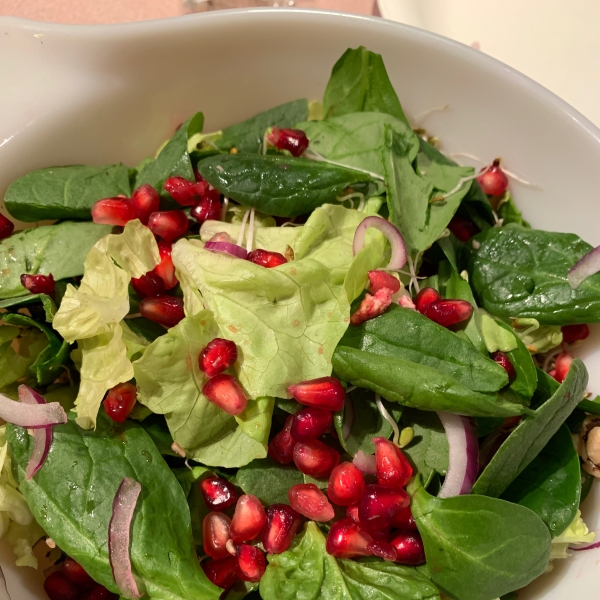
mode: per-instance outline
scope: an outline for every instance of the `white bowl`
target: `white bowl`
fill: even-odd
[[[449,104],[449,109],[431,114],[419,122],[442,139],[445,152],[468,152],[487,162],[501,155],[507,166],[542,188],[536,189],[513,183],[514,195],[526,218],[538,228],[576,232],[592,244],[600,243],[597,173],[600,163],[600,131],[572,108],[539,85],[492,58],[460,44],[423,31],[379,19],[323,12],[268,10],[227,11],[152,22],[104,26],[61,26],[0,17],[0,81],[4,82],[0,102],[0,194],[13,179],[39,167],[77,163],[100,164],[121,161],[132,166],[151,153],[194,111],[204,111],[207,131],[217,129],[275,105],[300,97],[320,100],[335,60],[350,46],[363,45],[383,55],[387,69],[409,117]],[[552,574],[543,577],[518,599],[563,600],[567,597],[589,597],[600,576],[600,550],[593,550],[559,563]],[[7,573],[14,600],[45,598],[30,570]],[[595,338],[581,347],[590,371],[590,390],[600,391],[600,346],[600,327],[594,327]],[[598,528],[598,485],[583,514],[591,528]],[[10,558],[9,549],[0,554],[6,572]]]

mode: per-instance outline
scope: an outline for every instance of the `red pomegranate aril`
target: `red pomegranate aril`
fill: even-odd
[[[417,311],[424,315],[427,309],[432,303],[436,302],[441,299],[440,294],[434,288],[428,287],[422,289],[417,295],[414,301]]]
[[[552,375],[559,383],[563,382],[567,375],[571,364],[574,358],[572,355],[567,352],[562,352],[556,359],[554,369],[554,374]]]
[[[4,239],[8,237],[13,233],[14,227],[14,223],[5,216],[0,213],[0,240]]]
[[[106,588],[98,583],[97,585],[86,593],[80,600],[118,600],[119,596],[111,592]]]
[[[395,562],[409,566],[417,566],[426,563],[423,541],[421,537],[417,532],[411,531],[402,531],[397,533],[390,543],[395,548],[397,556]]]
[[[81,592],[80,587],[66,576],[66,574],[61,571],[54,571],[44,580],[44,589],[50,600],[78,600]]]
[[[215,585],[226,590],[230,588],[235,582],[237,578],[236,570],[237,560],[235,556],[230,556],[220,559],[212,559],[201,563],[201,566],[208,579]]]
[[[332,502],[340,506],[348,506],[355,505],[359,500],[364,492],[365,486],[364,476],[362,472],[350,462],[343,462],[334,468],[330,476],[328,486],[328,496]]]
[[[288,549],[292,541],[302,522],[301,516],[291,507],[285,504],[273,504],[266,509],[267,521],[262,533],[261,540],[264,548],[267,553],[272,555],[281,553]]]
[[[373,540],[367,547],[368,552],[373,555],[381,558],[385,560],[393,562],[397,559],[397,553],[395,547],[388,542],[384,540]]]
[[[170,242],[182,236],[187,232],[189,224],[187,216],[184,211],[180,210],[165,211],[153,212],[149,217],[148,226],[152,233],[160,237],[166,241]]]
[[[496,351],[490,354],[490,358],[499,365],[506,371],[509,380],[509,384],[513,382],[516,378],[517,374],[514,366],[510,360],[507,354],[501,351]]]
[[[199,483],[199,487],[207,507],[213,510],[222,511],[235,503],[237,499],[237,493],[234,486],[229,482],[218,477],[213,476],[205,479]]]
[[[67,558],[62,565],[62,571],[69,579],[81,586],[89,586],[94,584],[94,581],[81,565],[71,558]]]
[[[193,206],[197,203],[208,188],[208,184],[204,181],[196,182],[189,181],[182,177],[175,176],[167,178],[164,184],[164,188],[177,203],[183,206]]]
[[[264,553],[258,547],[245,544],[242,544],[236,547],[236,574],[240,580],[250,582],[258,582],[262,577],[266,569],[266,561]]]
[[[465,243],[480,231],[479,227],[474,222],[467,218],[455,214],[448,225],[448,229],[457,237],[459,241]]]
[[[199,358],[199,368],[209,377],[213,377],[223,372],[236,362],[238,354],[236,344],[232,341],[220,338],[215,338],[201,351]]]
[[[361,498],[358,505],[360,522],[369,532],[373,531],[381,531],[389,527],[394,516],[399,510],[409,505],[410,501],[408,494],[402,489],[391,488],[376,484],[369,484],[365,486],[365,492]]]
[[[376,465],[376,473],[379,484],[383,486],[401,488],[405,486],[409,481],[412,475],[412,467],[400,449],[390,441],[382,437],[377,437],[372,440],[375,445]]]
[[[224,514],[220,512],[211,512],[203,519],[202,534],[204,553],[213,558],[219,559],[231,556],[226,546],[230,538],[230,528],[231,520]]]
[[[247,260],[265,268],[273,268],[279,266],[288,262],[286,258],[282,254],[275,252],[271,252],[261,249],[257,249],[247,254]]]
[[[136,386],[130,383],[122,383],[113,387],[108,393],[103,402],[104,409],[106,413],[113,421],[121,423],[125,421],[136,403],[137,391]]]
[[[572,344],[578,341],[581,341],[585,339],[589,336],[589,328],[587,324],[578,324],[574,325],[568,325],[561,327],[561,329],[563,336],[563,343],[568,344]]]
[[[178,281],[175,275],[175,268],[173,263],[171,254],[172,246],[169,242],[162,241],[158,241],[158,247],[160,255],[160,262],[153,271],[163,279],[166,289],[171,289],[177,285]]]
[[[236,379],[230,375],[226,374],[219,374],[207,381],[202,388],[202,392],[208,400],[212,402],[227,413],[234,416],[239,414],[244,411],[247,405],[247,397]]]
[[[317,440],[311,440],[307,442],[299,442],[294,446],[293,459],[296,466],[301,472],[315,478],[323,478],[329,476],[334,467],[339,463],[340,454],[332,448]]]
[[[134,290],[141,298],[152,297],[164,295],[166,291],[166,287],[162,278],[153,270],[138,278],[132,278],[131,283]]]
[[[183,299],[178,297],[168,296],[159,296],[143,299],[140,303],[139,308],[141,316],[167,327],[172,327],[176,325],[185,317]]]
[[[377,317],[384,313],[392,303],[392,290],[385,287],[378,290],[374,295],[367,293],[361,302],[358,309],[350,316],[350,324],[357,326],[366,321]]]
[[[269,444],[268,449],[268,455],[281,464],[289,464],[293,459],[293,452],[296,442],[293,438],[290,433],[293,420],[293,415],[290,415],[286,420],[284,428],[277,434],[274,437]]]
[[[259,499],[255,496],[251,494],[244,494],[238,499],[230,528],[230,534],[231,538],[235,544],[252,540],[259,536],[266,523],[266,513]]]
[[[468,320],[471,316],[473,311],[473,307],[468,301],[455,299],[450,299],[446,300],[439,300],[429,305],[425,310],[424,315],[433,321],[445,327],[450,327]]]
[[[267,137],[267,142],[280,150],[287,150],[292,156],[297,157],[301,156],[309,146],[309,141],[304,131],[296,129],[289,129],[285,128],[281,129],[275,126]]]
[[[92,218],[93,222],[99,224],[106,224],[116,226],[125,226],[128,222],[137,218],[136,211],[130,200],[126,198],[108,198],[97,201],[93,206],[91,210]]]
[[[350,518],[356,523],[360,525],[360,521],[358,515],[358,504],[354,504],[352,505],[347,507],[346,512],[346,516]]]
[[[192,209],[190,213],[191,217],[201,224],[208,220],[220,220],[221,216],[221,208],[220,195],[218,191],[213,189],[207,192],[196,205]]]
[[[392,528],[407,530],[417,531],[417,527],[409,505],[396,512],[392,519],[391,524]]]
[[[326,522],[334,519],[334,509],[325,495],[315,484],[298,484],[291,487],[288,493],[288,497],[290,504],[294,510],[311,520],[319,522]]]
[[[33,294],[53,294],[55,287],[55,282],[52,274],[46,275],[39,275],[21,274],[20,279],[21,283],[27,290]]]
[[[367,556],[371,554],[368,549],[369,545],[373,541],[371,536],[349,517],[346,517],[339,520],[332,525],[327,538],[326,545],[326,549],[329,554],[338,558],[351,558],[359,556]]]
[[[400,281],[391,275],[391,274],[381,270],[373,270],[368,272],[368,276],[370,283],[369,291],[373,294],[384,288],[391,289],[392,294],[397,293],[400,289]]]
[[[157,191],[150,184],[143,184],[133,191],[131,198],[131,202],[138,218],[142,224],[147,225],[150,215],[155,212],[159,211],[160,205],[160,198]]]
[[[509,182],[507,177],[500,167],[500,159],[495,159],[490,167],[481,170],[477,180],[485,194],[492,196],[500,196],[505,193]]]
[[[307,441],[318,438],[330,428],[333,422],[333,416],[331,411],[315,407],[308,407],[300,411],[294,415],[293,421],[290,433],[297,442]]]
[[[288,387],[289,394],[299,403],[308,406],[312,406],[333,411],[339,411],[343,407],[345,398],[345,391],[339,380],[333,377],[324,377],[316,379],[302,382]]]

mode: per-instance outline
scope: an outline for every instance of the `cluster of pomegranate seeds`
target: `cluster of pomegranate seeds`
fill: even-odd
[[[44,581],[44,589],[50,600],[116,600],[119,596],[108,591],[104,586],[97,584],[79,564],[71,558],[68,558],[63,562],[60,570],[56,570],[49,574]]]
[[[237,493],[234,486],[226,480],[213,476],[200,481],[199,486],[206,505],[212,510],[224,510],[235,503],[237,499]]]
[[[164,295],[166,291],[166,287],[163,279],[153,270],[138,278],[132,278],[131,284],[135,292],[142,298],[160,296]]]
[[[465,243],[480,231],[479,227],[471,220],[462,216],[455,214],[448,225],[448,229],[462,242]]]
[[[168,177],[164,184],[164,188],[176,202],[182,206],[187,207],[196,205],[202,198],[208,189],[208,185],[204,180],[192,182],[180,176]]]
[[[146,297],[140,303],[139,308],[141,316],[166,327],[173,327],[185,317],[183,299],[178,297],[168,296]]]
[[[496,351],[490,354],[490,358],[498,364],[504,368],[507,373],[510,385],[516,378],[517,374],[514,366],[507,355],[507,354],[501,351]]]
[[[267,136],[267,142],[279,150],[288,150],[292,156],[299,157],[305,152],[309,145],[309,141],[304,131],[296,129],[289,129],[285,128],[281,129],[275,126]]]
[[[231,415],[237,415],[244,411],[247,405],[247,398],[243,390],[237,381],[233,376],[222,373],[211,378],[203,385],[202,392],[206,398],[227,413]]]
[[[468,301],[456,299],[442,299],[438,292],[433,288],[423,288],[415,298],[415,307],[419,312],[433,321],[445,327],[450,327],[468,320],[471,316],[473,311],[473,307]]]
[[[183,236],[187,232],[189,225],[187,216],[183,210],[174,210],[153,212],[149,217],[148,222],[148,227],[154,235],[160,237],[167,242],[171,242],[178,238]]]
[[[113,421],[123,423],[131,412],[136,402],[137,394],[136,386],[130,383],[121,383],[111,389],[103,401],[103,406],[106,413]]]
[[[232,341],[220,338],[215,338],[203,349],[199,357],[199,368],[209,377],[213,377],[223,372],[236,362],[238,354],[236,344]]]
[[[563,351],[556,359],[554,367],[548,374],[561,384],[566,377],[572,362],[574,358],[569,352]]]
[[[508,178],[502,170],[500,166],[500,159],[495,159],[490,167],[483,168],[477,178],[477,180],[485,194],[491,196],[502,196],[506,191],[509,183]]]
[[[134,191],[131,197],[131,203],[133,206],[138,219],[139,219],[142,224],[147,225],[151,214],[155,212],[159,211],[160,202],[160,198],[157,191],[150,184],[143,184]]]
[[[53,293],[55,288],[55,281],[52,274],[46,275],[41,275],[21,274],[20,280],[23,287],[33,294],[47,294],[49,295]]]
[[[265,268],[273,268],[279,266],[288,262],[286,258],[280,253],[267,251],[262,249],[255,249],[247,255],[247,260]]]
[[[580,324],[576,325],[569,325],[561,327],[561,329],[563,336],[563,343],[569,345],[582,340],[586,339],[589,335],[589,328],[587,324]]]
[[[4,239],[10,236],[14,229],[14,223],[5,216],[0,213],[0,240]]]

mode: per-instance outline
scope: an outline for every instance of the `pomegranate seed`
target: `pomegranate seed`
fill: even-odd
[[[367,293],[363,299],[357,311],[351,315],[350,322],[352,325],[356,326],[366,321],[374,318],[383,314],[392,303],[392,290],[384,287],[380,289],[373,295]]]
[[[392,519],[391,524],[393,528],[408,530],[417,531],[417,527],[409,505],[401,509],[398,510]]]
[[[140,302],[139,309],[142,316],[152,321],[168,327],[173,327],[182,320],[185,316],[183,304],[183,299],[178,297],[166,296],[159,296],[144,299]]]
[[[190,214],[197,222],[201,224],[208,220],[220,220],[221,216],[221,205],[219,192],[213,189],[208,192],[207,193],[191,211]]]
[[[563,336],[563,343],[568,344],[572,344],[578,341],[586,339],[589,335],[589,328],[587,324],[581,324],[579,325],[569,325],[561,327],[561,329]]]
[[[0,240],[10,236],[14,229],[14,223],[4,216],[5,215],[0,214]]]
[[[88,586],[94,584],[94,581],[81,565],[71,558],[67,558],[62,565],[62,572],[72,581],[83,586]]]
[[[292,437],[290,433],[293,421],[293,415],[290,415],[286,420],[284,428],[271,440],[268,449],[269,456],[281,464],[289,464],[293,459],[293,452],[296,441]]]
[[[103,586],[98,584],[84,595],[80,600],[118,600],[119,596],[111,592]]]
[[[358,504],[354,504],[352,505],[347,507],[346,514],[346,516],[351,518],[354,522],[360,525],[360,523],[358,515]]]
[[[302,518],[294,509],[287,505],[283,504],[273,504],[266,509],[267,521],[262,533],[261,540],[265,551],[269,554],[278,554],[283,552],[288,549],[294,537],[302,522]]]
[[[377,270],[373,270],[368,272],[369,282],[370,280],[370,287],[369,289],[372,295],[384,288],[390,289],[393,295],[400,290],[400,281],[385,271]]]
[[[232,341],[220,338],[215,338],[203,349],[199,357],[199,367],[208,377],[212,377],[221,373],[227,369],[236,362],[238,354],[236,344]]]
[[[480,231],[480,230],[474,222],[466,218],[455,214],[448,225],[448,229],[462,242],[465,243]]]
[[[309,141],[304,131],[296,129],[280,129],[275,126],[267,137],[267,142],[280,150],[287,150],[292,156],[297,157],[301,156],[309,146]]]
[[[279,266],[288,262],[286,258],[282,254],[275,252],[271,252],[261,249],[257,249],[247,254],[247,260],[265,268],[273,268]]]
[[[44,580],[44,589],[50,600],[79,600],[80,589],[76,583],[71,580],[61,571],[54,571]]]
[[[223,479],[214,476],[204,479],[199,483],[199,487],[207,507],[213,510],[222,511],[235,503],[237,499],[237,493],[234,486],[229,482]]]
[[[125,226],[128,222],[137,218],[136,211],[130,200],[125,198],[108,198],[97,201],[91,209],[92,219],[94,223],[101,224],[106,224],[116,226]]]
[[[333,422],[333,416],[331,411],[315,407],[309,407],[300,411],[294,415],[293,421],[290,433],[294,440],[300,442],[318,438],[330,428]]]
[[[366,556],[370,555],[369,544],[373,541],[370,535],[349,517],[345,517],[336,522],[332,525],[327,538],[326,545],[326,549],[329,554],[335,557],[342,558],[351,558],[359,556]]]
[[[340,506],[351,506],[357,503],[364,492],[365,485],[364,476],[362,472],[350,462],[344,462],[334,468],[329,478],[328,491],[328,495],[332,502]]]
[[[202,388],[202,392],[208,400],[212,402],[228,414],[233,415],[237,415],[244,411],[247,405],[247,399],[245,394],[241,387],[235,378],[227,374],[219,374],[207,381]]]
[[[389,527],[394,516],[399,510],[409,505],[410,501],[409,497],[403,489],[397,489],[375,484],[369,484],[365,486],[365,492],[359,502],[358,510],[360,523],[364,525],[368,530],[381,531]]]
[[[158,247],[160,255],[160,263],[155,267],[154,272],[162,278],[167,290],[177,286],[178,280],[175,275],[175,270],[171,255],[172,246],[170,243],[163,241],[158,241]]]
[[[516,379],[517,375],[515,368],[507,355],[503,352],[499,351],[496,351],[490,354],[490,358],[502,367],[508,374],[509,384],[513,382]]]
[[[400,449],[394,444],[388,440],[382,437],[377,437],[372,440],[375,445],[376,465],[378,482],[381,486],[402,488],[408,483],[412,475],[412,467]]]
[[[52,274],[46,275],[39,275],[21,274],[20,279],[21,283],[27,290],[33,294],[53,294],[55,287],[55,282]]]
[[[103,402],[104,409],[106,413],[113,421],[121,423],[125,421],[136,403],[137,391],[136,386],[130,383],[122,383],[113,387],[108,393]]]
[[[439,293],[433,288],[428,287],[422,289],[417,295],[415,299],[415,306],[418,311],[423,315],[427,309],[432,303],[436,302],[441,299]]]
[[[170,242],[182,236],[187,232],[189,224],[187,216],[184,211],[180,210],[165,211],[153,212],[149,217],[148,226],[152,233],[162,238],[166,241]]]
[[[500,167],[500,159],[495,159],[490,167],[481,170],[477,180],[485,194],[492,196],[500,196],[504,194],[508,186],[508,179],[506,175]]]
[[[299,403],[308,406],[312,406],[338,412],[344,406],[345,392],[339,380],[333,377],[323,377],[316,379],[302,382],[288,387],[289,394]]]
[[[235,582],[237,578],[236,570],[237,560],[235,556],[230,556],[220,559],[212,559],[201,563],[201,566],[208,579],[215,585],[226,590],[230,588]]]
[[[370,554],[377,556],[383,559],[391,562],[396,561],[397,557],[397,552],[394,546],[393,547],[390,543],[383,540],[374,540],[366,547]]]
[[[449,327],[465,321],[471,317],[473,310],[472,305],[467,301],[455,299],[449,300],[439,300],[429,305],[425,310],[424,315],[433,321],[445,327]]]
[[[235,544],[250,541],[256,538],[261,532],[266,523],[266,513],[259,499],[255,496],[251,494],[245,494],[238,499],[230,528],[230,534],[231,538]]]
[[[164,188],[177,203],[183,206],[192,206],[201,200],[202,195],[206,192],[208,185],[205,181],[195,182],[189,181],[182,177],[176,176],[167,178],[164,184]]]
[[[242,544],[236,547],[236,574],[240,580],[250,582],[259,582],[266,569],[266,561],[264,553],[258,547],[245,544]]]
[[[409,531],[400,532],[392,539],[391,544],[395,549],[397,555],[396,562],[404,565],[415,566],[422,564],[426,562],[423,543],[421,537],[417,532]]]
[[[165,295],[166,289],[163,279],[158,274],[153,271],[151,271],[139,278],[132,278],[131,283],[134,290],[141,298],[151,297]]]
[[[299,513],[309,519],[319,522],[326,522],[334,519],[334,509],[325,495],[315,484],[298,484],[291,487],[288,493],[288,498],[291,506]]]
[[[150,184],[143,184],[134,191],[131,197],[131,201],[138,219],[139,219],[142,224],[147,225],[150,215],[154,212],[159,211],[160,205],[160,198],[157,191]]]
[[[230,538],[230,527],[231,521],[228,516],[220,512],[211,512],[203,519],[202,534],[204,553],[213,558],[219,559],[230,556],[229,552],[226,546]]]
[[[294,446],[293,459],[296,466],[301,472],[315,478],[323,478],[329,476],[334,467],[339,463],[340,454],[332,448],[317,440],[312,440],[307,442],[299,442]]]
[[[556,372],[552,376],[560,383],[562,383],[566,377],[574,357],[567,352],[563,352],[556,358],[554,370]]]

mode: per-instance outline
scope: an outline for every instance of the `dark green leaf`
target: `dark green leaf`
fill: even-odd
[[[560,385],[556,380],[541,369],[536,368],[538,381],[536,389],[533,397],[531,403],[532,408],[538,408],[558,391]]]
[[[143,317],[139,317],[137,318],[127,319],[127,325],[134,333],[144,338],[150,343],[162,335],[166,333],[165,328],[158,324]]]
[[[581,471],[581,489],[580,502],[584,502],[588,495],[591,490],[593,484],[596,479],[594,476],[586,472],[582,466]]]
[[[507,196],[498,209],[498,217],[503,220],[503,225],[507,225],[512,223],[523,226],[530,229],[530,225],[522,218],[522,213],[517,208],[511,195],[507,192]]]
[[[472,167],[467,167],[461,166],[445,156],[433,146],[421,138],[418,138],[420,149],[416,158],[416,172],[424,179],[432,184],[435,189],[444,192],[449,192],[456,186],[461,178],[467,177],[473,175],[474,171]]]
[[[256,496],[266,505],[277,503],[283,503],[288,504],[288,490],[294,485],[304,483],[303,476],[294,466],[283,466],[270,458],[266,458],[253,461],[247,465],[239,469],[236,476],[236,483],[245,492]]]
[[[286,399],[276,398],[275,401],[276,406],[282,410],[290,414],[295,414],[301,410],[302,406],[298,404],[294,399],[290,400]]]
[[[583,400],[579,403],[578,408],[590,414],[595,415],[600,415],[600,396],[598,396],[591,400]]]
[[[174,456],[181,456],[172,449],[173,439],[163,415],[151,413],[149,416],[142,420],[140,424],[141,426],[151,438],[161,455]],[[135,406],[144,406],[142,405],[138,404]]]
[[[6,191],[5,206],[12,216],[23,221],[32,222],[47,219],[91,219],[91,208],[96,201],[121,194],[129,196],[131,191],[127,166],[121,164],[106,166],[72,166],[47,168],[32,172],[13,182]]]

